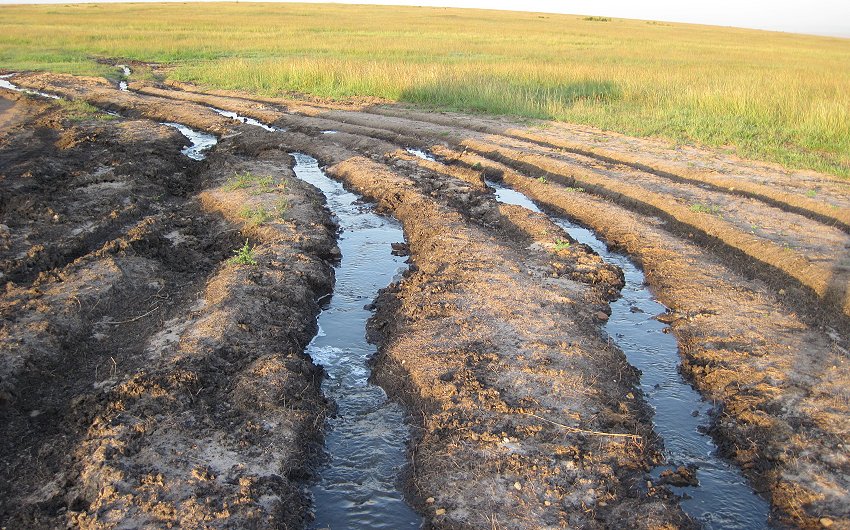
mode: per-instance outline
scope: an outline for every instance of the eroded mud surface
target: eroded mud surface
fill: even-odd
[[[496,202],[484,176],[521,191],[550,212],[582,223],[641,265],[680,346],[683,373],[714,407],[707,425],[719,446],[771,503],[774,525],[850,528],[850,411],[848,349],[850,310],[850,197],[846,180],[792,171],[694,149],[681,149],[562,124],[522,126],[503,120],[418,112],[398,107],[294,101],[132,82],[126,92],[102,80],[41,74],[14,76],[23,87],[90,103],[134,119],[68,124],[54,105],[27,98],[0,111],[3,201],[3,410],[9,429],[2,442],[4,523],[114,527],[123,519],[143,524],[301,526],[308,512],[301,492],[326,406],[319,392],[319,370],[301,353],[313,334],[317,297],[332,286],[333,231],[317,191],[291,179],[289,151],[305,152],[327,166],[326,172],[402,222],[412,261],[408,275],[379,296],[369,335],[379,345],[374,378],[407,409],[414,432],[406,477],[408,501],[436,528],[630,527],[660,528],[692,526],[672,492],[647,472],[664,458],[636,372],[601,329],[622,286],[621,272],[569,236],[546,216]],[[181,155],[179,133],[155,123],[179,122],[222,138],[206,162],[194,162]],[[257,268],[225,263],[246,236],[259,247]],[[271,175],[276,185],[234,189],[226,182],[242,170]],[[286,197],[286,216],[255,223],[243,218],[244,209],[278,205]],[[234,113],[279,130],[241,124],[215,111]],[[688,482],[685,470],[668,481]]]
[[[0,436],[0,517],[7,528],[111,527],[289,527],[303,524],[308,502],[301,489],[310,453],[316,450],[326,404],[319,391],[321,373],[302,353],[315,331],[316,299],[331,290],[334,229],[317,192],[291,176],[289,155],[277,152],[259,156],[252,146],[225,142],[205,165],[180,154],[185,139],[175,130],[151,121],[67,122],[59,109],[24,99],[19,104],[34,107],[33,118],[4,131],[0,152],[3,196],[2,225],[3,320],[0,413],[4,427]],[[281,217],[254,228],[239,217],[244,204],[274,204],[284,199],[288,207]],[[245,170],[273,177],[265,190],[231,189],[227,179]],[[256,267],[227,263],[246,238],[255,246]]]

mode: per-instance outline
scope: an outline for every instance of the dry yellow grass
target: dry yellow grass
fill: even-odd
[[[433,8],[289,4],[83,4],[63,6],[0,6],[0,67],[114,75],[116,71],[93,60],[107,58],[172,63],[171,77],[214,87],[244,89],[264,94],[298,92],[327,97],[372,96],[441,108],[564,120],[593,125],[635,135],[661,136],[676,141],[726,148],[747,156],[850,177],[850,40],[737,29],[628,20],[589,20],[579,16]]]

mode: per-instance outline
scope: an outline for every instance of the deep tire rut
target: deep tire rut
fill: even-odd
[[[506,120],[424,113],[401,108],[313,103],[218,92],[207,95],[188,85],[166,87],[134,82],[126,93],[98,80],[42,74],[19,77],[21,84],[149,120],[176,121],[219,135],[223,141],[198,175],[200,209],[277,254],[258,274],[236,275],[219,261],[208,276],[197,278],[208,290],[196,298],[215,299],[210,287],[238,292],[236,307],[259,307],[252,300],[276,300],[268,285],[284,280],[306,298],[329,289],[327,260],[335,258],[328,220],[313,196],[295,218],[312,220],[306,225],[274,221],[250,228],[242,217],[244,208],[278,204],[224,187],[228,177],[246,169],[289,176],[288,151],[304,151],[327,165],[326,172],[403,222],[413,264],[405,279],[382,292],[369,334],[380,345],[374,375],[390,394],[407,405],[415,430],[407,482],[409,499],[436,527],[616,527],[625,521],[647,527],[692,525],[667,489],[646,483],[646,472],[660,457],[646,404],[635,389],[638,376],[619,351],[609,346],[599,328],[623,279],[586,246],[555,244],[570,238],[546,216],[495,203],[484,176],[523,192],[550,212],[576,220],[640,263],[655,294],[672,312],[664,316],[679,341],[683,372],[707,398],[717,402],[710,428],[724,455],[734,461],[772,502],[774,522],[802,527],[850,524],[846,503],[850,399],[847,395],[850,316],[850,219],[845,182],[825,175],[805,175],[689,148],[680,149],[563,124],[526,128]],[[234,403],[227,380],[240,380],[281,335],[261,333],[260,343],[236,330],[270,330],[274,304],[262,303],[259,320],[241,319],[235,309],[202,308],[161,328],[178,331],[177,351],[205,351],[179,383],[167,383],[168,409],[206,419],[208,440],[190,425],[169,443],[176,447],[200,438],[199,455],[234,449],[222,416],[250,425],[253,412],[211,407],[214,400]],[[312,382],[310,403],[296,417],[315,426],[295,441],[267,432],[265,442],[291,451],[275,457],[292,463],[283,481],[258,479],[243,509],[216,469],[191,467],[189,458],[170,459],[146,495],[192,499],[203,482],[219,508],[195,504],[181,522],[191,526],[206,516],[261,525],[304,524],[303,513],[286,515],[256,500],[286,490],[276,500],[306,505],[296,483],[308,474],[305,448],[317,440],[323,405],[309,363],[294,371]],[[106,523],[109,511],[144,522],[150,497],[97,493],[93,486],[72,501],[78,522]],[[318,309],[309,303],[280,330],[296,359],[312,332],[308,323]],[[217,347],[186,340],[211,312],[239,323],[231,335],[216,335]],[[139,450],[97,468],[95,484],[111,484],[122,468],[150,465]],[[239,124],[212,111],[212,107],[233,111],[285,130],[273,132]],[[177,372],[168,367],[158,381],[130,377],[114,388],[154,388]],[[166,434],[145,422],[141,438],[156,446]],[[112,405],[99,408],[97,425],[118,421]],[[28,281],[54,268],[50,261],[22,275]],[[406,146],[427,150],[438,157],[428,161],[405,151]],[[265,414],[291,418],[292,411],[271,407]],[[90,436],[81,438],[85,452],[98,450]],[[292,278],[291,260],[309,265]],[[132,415],[145,418],[149,407],[143,401]],[[223,372],[210,384],[204,376],[210,368]],[[241,345],[257,343],[259,358]],[[245,280],[261,287],[239,291]],[[182,354],[172,364],[183,370]],[[481,504],[482,487],[491,501]],[[115,440],[130,439],[118,429]],[[106,402],[120,399],[112,390]]]

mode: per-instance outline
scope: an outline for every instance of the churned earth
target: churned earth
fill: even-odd
[[[621,272],[562,231],[547,215],[497,203],[484,177],[523,192],[545,210],[587,226],[641,265],[680,346],[683,375],[715,406],[708,428],[722,450],[771,504],[773,525],[850,528],[850,181],[827,175],[793,171],[696,148],[683,148],[566,124],[519,124],[506,119],[424,112],[378,102],[329,103],[203,90],[190,85],[131,82],[127,92],[102,79],[46,74],[17,74],[14,83],[97,108],[81,116],[78,107],[0,90],[0,271],[3,276],[0,375],[0,414],[6,427],[0,438],[0,520],[6,527],[298,527],[308,524],[309,500],[304,492],[320,447],[324,417],[331,410],[318,389],[323,372],[302,352],[314,333],[319,298],[332,290],[336,230],[319,191],[293,177],[289,152],[302,151],[321,161],[327,173],[402,222],[412,262],[405,277],[380,293],[368,333],[380,350],[373,362],[375,380],[406,407],[414,434],[403,485],[409,502],[436,528],[691,527],[674,493],[646,479],[664,444],[652,432],[652,412],[637,387],[640,375],[600,330],[623,283]],[[186,139],[160,122],[176,122],[220,137],[205,161],[194,161],[179,153]],[[229,260],[247,240],[257,265]],[[278,129],[245,125],[216,111],[232,111]],[[424,160],[407,148],[425,149],[437,158]]]

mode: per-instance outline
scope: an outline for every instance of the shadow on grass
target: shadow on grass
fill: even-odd
[[[399,97],[400,101],[424,105],[458,110],[517,115],[535,118],[557,118],[560,114],[579,102],[594,104],[605,104],[618,100],[622,97],[622,91],[619,85],[610,81],[591,80],[558,84],[539,83],[532,80],[520,81],[488,77],[475,80],[455,80],[449,79],[431,84],[412,87],[403,91]]]

